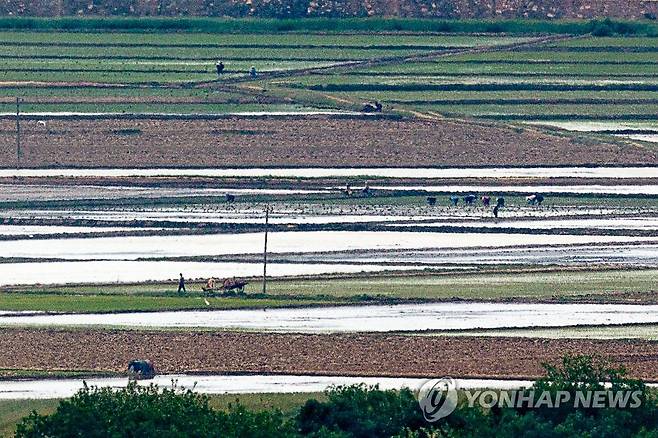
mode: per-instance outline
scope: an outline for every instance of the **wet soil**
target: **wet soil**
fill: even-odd
[[[189,331],[173,332],[114,330],[0,329],[0,368],[41,370],[80,369],[101,372],[123,371],[129,360],[136,358],[152,359],[161,373],[195,372],[214,373],[274,373],[340,375],[432,377],[448,375],[453,377],[534,378],[543,374],[540,362],[556,362],[566,354],[572,353],[605,355],[626,366],[631,376],[648,380],[658,380],[658,342],[638,340],[608,340],[477,337],[461,338],[366,334],[316,335]]]
[[[637,145],[604,143],[598,140],[565,137],[542,132],[533,128],[518,128],[441,120],[422,120],[388,117],[318,116],[247,117],[231,116],[219,117],[155,118],[126,116],[100,119],[81,118],[51,119],[46,128],[36,119],[24,120],[21,125],[22,165],[26,167],[70,166],[158,167],[185,166],[435,166],[514,165],[651,164],[658,163],[658,151]],[[15,141],[15,119],[5,118],[0,121],[0,142],[12,145]],[[9,148],[0,153],[0,166],[13,166],[17,163],[14,150]]]

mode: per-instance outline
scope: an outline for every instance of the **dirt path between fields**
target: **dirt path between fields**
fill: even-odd
[[[427,53],[389,57],[383,57],[364,60],[337,63],[327,66],[305,68],[271,72],[265,72],[259,75],[259,80],[290,77],[297,76],[302,76],[314,73],[323,73],[332,71],[338,69],[344,69],[367,68],[430,60],[448,56],[474,54],[487,52],[508,51],[547,43],[573,39],[583,38],[583,36],[563,35],[552,35],[526,41],[503,45],[493,46],[483,46],[471,47],[460,49],[444,49]],[[251,77],[243,76],[224,80],[220,83],[239,83],[252,81]],[[217,83],[217,81],[199,82],[197,85]]]
[[[556,361],[564,355],[572,353],[605,355],[626,366],[631,376],[648,380],[658,380],[658,342],[638,340],[535,339],[531,338],[478,338],[428,337],[370,334],[317,335],[220,332],[175,332],[100,330],[0,329],[0,368],[40,370],[82,369],[98,372],[123,371],[129,360],[136,358],[152,359],[161,373],[195,372],[212,373],[273,373],[337,375],[434,377],[448,375],[453,377],[532,378],[542,375],[541,362]]]

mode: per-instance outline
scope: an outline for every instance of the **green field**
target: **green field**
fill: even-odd
[[[116,289],[111,293],[101,291],[97,294],[93,292],[84,292],[84,288],[73,290],[69,295],[32,293],[0,294],[0,310],[66,312],[83,313],[140,311],[150,311],[212,309],[217,310],[255,308],[272,308],[296,306],[309,306],[335,304],[336,300],[330,298],[314,297],[281,297],[273,296],[264,298],[256,297],[212,297],[204,298],[198,293],[183,297],[175,296],[170,291],[168,297],[164,286],[162,292],[149,293],[144,295],[132,291],[131,286]]]
[[[389,108],[435,113],[451,116],[466,116],[515,120],[567,119],[571,121],[606,119],[633,120],[637,119],[656,120],[658,112],[658,78],[656,56],[657,38],[631,37],[598,38],[590,37],[553,42],[510,50],[494,51],[438,57],[432,60],[378,66],[346,71],[335,70],[327,74],[278,80],[273,81],[277,86],[321,92],[352,101],[379,100]]]
[[[0,112],[11,112],[14,96],[24,97],[23,112],[218,113],[249,111],[303,111],[314,108],[355,109],[364,101],[381,100],[388,111],[415,111],[452,116],[491,118],[503,121],[560,120],[656,120],[658,109],[657,36],[580,37],[504,50],[487,50],[476,53],[445,55],[446,50],[528,43],[535,34],[454,34],[389,32],[375,33],[356,30],[341,34],[339,27],[323,34],[319,31],[331,21],[317,22],[318,31],[301,29],[308,24],[291,22],[293,31],[247,31],[233,33],[229,31],[156,33],[136,30],[128,32],[0,32],[0,81],[13,84],[7,88],[0,87]],[[282,72],[319,67],[332,67],[326,71],[256,82],[268,89],[266,101],[260,100],[248,84],[234,84],[221,91],[213,88],[225,81],[245,81],[251,65],[261,72]],[[340,68],[342,62],[390,59],[382,64],[360,68]],[[219,58],[226,64],[226,72],[218,81],[214,65]],[[119,24],[84,20],[72,23],[77,26]],[[402,60],[407,56],[445,53],[423,60]],[[112,88],[100,90],[88,86],[95,83],[116,85]],[[138,102],[104,99],[122,96],[143,100]],[[87,84],[68,88],[55,86],[62,82]],[[193,21],[180,23],[206,25],[211,22]],[[274,24],[264,21],[260,23],[263,30]],[[41,82],[40,88],[27,84]],[[165,25],[155,20],[150,25]],[[376,22],[383,27],[391,22]]]
[[[210,395],[210,405],[214,408],[220,410],[227,410],[229,406],[239,404],[252,411],[263,411],[275,409],[280,410],[285,416],[293,416],[308,399],[315,399],[321,401],[326,400],[326,395],[322,393],[273,393],[271,394],[240,394]],[[41,414],[51,413],[55,411],[60,401],[59,399],[46,399],[42,400],[0,400],[0,436],[4,437],[13,436],[16,424],[24,417],[28,415],[34,410]]]
[[[296,35],[280,34],[268,35],[178,34],[66,33],[51,34],[37,33],[5,33],[0,33],[0,59],[4,62],[0,73],[0,81],[94,82],[125,83],[172,83],[216,80],[215,62],[220,59],[226,64],[226,73],[221,78],[245,77],[251,65],[262,72],[326,66],[338,62],[353,61],[420,54],[455,48],[514,43],[529,40],[522,37],[417,35],[324,35],[316,34]]]
[[[388,276],[334,279],[300,280],[269,280],[268,295],[262,297],[260,281],[254,281],[246,287],[246,296],[202,298],[200,285],[189,285],[190,296],[173,296],[175,285],[165,284],[47,287],[14,288],[11,293],[0,294],[0,310],[29,311],[75,312],[157,311],[162,310],[268,308],[295,306],[331,305],[369,302],[392,302],[389,300],[448,300],[452,299],[483,300],[514,299],[520,301],[551,299],[574,301],[586,296],[589,300],[604,301],[614,299],[615,295],[633,293],[633,299],[652,299],[656,291],[655,280],[658,270],[613,270],[601,271],[536,272],[489,274]]]

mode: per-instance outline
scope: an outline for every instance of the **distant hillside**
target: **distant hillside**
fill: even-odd
[[[388,16],[438,18],[526,18],[549,19],[558,18],[571,19],[605,17],[636,19],[644,18],[655,19],[658,15],[658,0],[29,0],[0,0],[0,15],[27,16],[68,16],[77,15],[118,16],[222,16],[243,17],[247,16],[268,17],[333,17]]]

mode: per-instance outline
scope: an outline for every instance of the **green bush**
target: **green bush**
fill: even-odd
[[[375,387],[367,387],[363,385],[356,386],[338,387],[328,392],[328,402],[319,402],[311,399],[302,407],[297,419],[298,428],[302,435],[311,436],[335,436],[325,434],[330,433],[357,438],[382,437],[394,436],[406,427],[416,431],[424,425],[422,414],[418,407],[418,403],[413,393],[407,389],[399,391],[382,391]]]
[[[197,437],[248,438],[255,437],[287,438],[302,437],[325,438],[395,437],[399,438],[476,437],[482,436],[563,438],[592,437],[616,437],[658,438],[658,404],[654,391],[648,390],[642,382],[627,378],[625,370],[599,358],[587,356],[567,356],[557,365],[544,364],[546,375],[526,391],[535,391],[534,396],[540,391],[593,391],[606,389],[600,382],[606,381],[613,390],[641,391],[642,404],[635,408],[576,409],[570,404],[556,408],[469,407],[464,399],[452,414],[434,423],[424,421],[413,393],[406,389],[399,391],[385,391],[363,385],[340,387],[327,390],[327,401],[308,400],[293,418],[287,418],[278,410],[251,412],[239,405],[229,407],[227,411],[218,411],[209,407],[209,397],[174,388],[161,390],[154,386],[139,386],[133,383],[118,391],[86,387],[69,400],[62,401],[55,413],[48,415],[30,414],[17,427],[16,437]]]
[[[263,2],[263,13],[282,18],[213,18],[191,17],[145,17],[141,18],[127,17],[0,17],[0,30],[71,31],[175,32],[246,33],[309,32],[371,32],[394,31],[419,32],[484,33],[530,34],[568,34],[583,35],[591,33],[602,36],[614,35],[658,36],[658,25],[653,22],[610,20],[550,20],[504,19],[485,20],[465,19],[374,18],[298,18],[306,12],[301,2],[288,3],[278,2]],[[217,15],[224,14],[240,17],[248,13],[243,5],[228,8],[214,2],[210,12]]]
[[[210,408],[208,396],[174,388],[160,389],[154,385],[141,386],[132,381],[126,388],[119,390],[86,386],[70,399],[61,402],[53,415],[40,415],[34,412],[17,425],[16,437],[71,437],[75,436],[89,438],[122,437],[151,437],[155,438],[194,437],[289,437],[297,435],[279,411],[253,413],[238,405],[230,408],[227,413]]]

